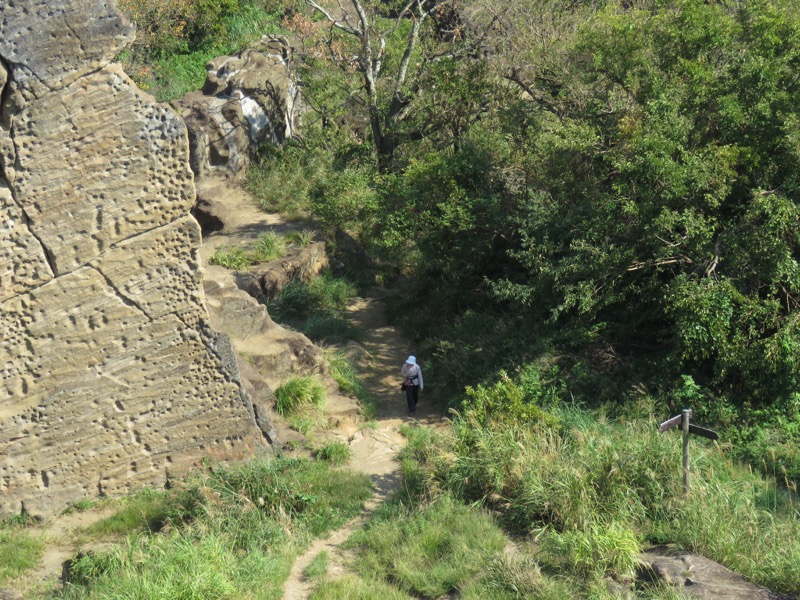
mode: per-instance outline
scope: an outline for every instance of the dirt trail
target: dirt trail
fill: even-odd
[[[297,559],[285,584],[283,600],[300,600],[307,599],[315,583],[304,580],[303,572],[322,551],[328,554],[328,578],[336,578],[346,572],[346,558],[339,546],[350,537],[352,532],[364,525],[375,511],[402,483],[396,458],[406,439],[398,432],[402,424],[415,422],[437,428],[446,426],[446,420],[426,403],[424,392],[421,396],[415,419],[408,418],[404,394],[399,391],[399,372],[404,360],[411,352],[409,344],[397,330],[387,324],[382,292],[378,291],[370,297],[358,299],[347,309],[347,320],[366,331],[366,338],[359,348],[350,347],[352,356],[359,368],[365,388],[379,403],[376,429],[363,429],[350,436],[350,446],[354,456],[349,468],[368,474],[375,485],[375,494],[367,504],[363,513],[323,540],[317,540]]]

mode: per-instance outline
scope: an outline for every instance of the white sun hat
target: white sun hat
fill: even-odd
[[[407,358],[406,361],[407,364],[415,365],[416,363],[416,357],[412,355]]]

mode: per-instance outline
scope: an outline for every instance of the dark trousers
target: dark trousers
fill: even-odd
[[[415,411],[419,396],[419,385],[408,385],[406,389],[406,396],[408,408],[408,413],[414,413]]]

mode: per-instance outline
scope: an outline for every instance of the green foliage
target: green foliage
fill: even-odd
[[[557,600],[573,597],[580,597],[579,587],[562,576],[550,577],[542,573],[539,564],[531,551],[524,547],[516,547],[514,552],[507,552],[488,563],[481,578],[465,585],[460,596],[466,600],[481,600],[487,598],[499,600],[517,600],[521,598],[535,598],[539,600]]]
[[[201,515],[204,508],[205,499],[198,488],[189,486],[176,491],[164,492],[146,488],[138,491],[126,500],[121,509],[111,516],[95,523],[87,528],[87,532],[94,535],[124,535],[140,532],[158,532],[168,523],[174,525],[191,521]]]
[[[286,239],[281,235],[272,230],[259,234],[254,252],[254,258],[256,262],[267,262],[281,257],[285,255],[287,250]]]
[[[542,537],[542,560],[552,566],[557,566],[562,572],[571,571],[581,579],[601,579],[607,575],[620,579],[628,579],[632,578],[639,563],[638,555],[642,550],[635,532],[622,524],[613,522],[608,524],[596,522],[581,531],[549,532]]]
[[[3,525],[0,529],[0,583],[16,576],[34,567],[45,550],[45,545],[43,541],[32,536],[17,527]]]
[[[480,573],[486,562],[502,553],[505,542],[503,535],[488,515],[461,505],[444,496],[435,503],[414,512],[399,505],[369,523],[365,530],[355,533],[355,543],[359,544],[360,550],[356,567],[363,575],[393,583],[408,594],[426,597],[440,597],[456,590]]]
[[[168,0],[163,2],[150,0],[122,0],[118,6],[137,24],[137,39],[132,49],[120,56],[127,72],[140,88],[151,93],[161,102],[168,102],[182,97],[187,93],[201,88],[206,78],[206,63],[215,57],[236,52],[266,35],[281,32],[280,19],[283,13],[283,2],[274,3],[246,0]]]
[[[307,318],[313,313],[335,316],[340,314],[346,307],[349,301],[356,296],[356,289],[346,280],[336,277],[327,270],[319,276],[307,282],[293,281],[283,289],[276,300],[270,304],[271,315],[278,319],[297,320]]]
[[[309,580],[321,580],[327,573],[329,565],[329,557],[327,551],[323,551],[316,555],[309,565],[304,569],[303,574],[304,579]]]
[[[549,424],[556,422],[555,418],[536,404],[536,398],[530,396],[526,393],[531,386],[537,392],[539,385],[530,386],[530,381],[526,387],[521,386],[514,382],[506,373],[501,371],[499,375],[499,381],[489,388],[479,385],[475,388],[468,386],[465,390],[467,398],[462,405],[462,409],[467,416],[478,423],[483,427],[487,427],[493,423],[534,423],[542,421]],[[528,377],[532,379],[530,371]]]
[[[542,550],[537,559],[543,568],[569,572],[586,585],[610,574],[627,579],[640,547],[650,543],[670,543],[717,560],[753,581],[791,594],[800,589],[793,567],[800,551],[796,496],[778,489],[782,473],[776,473],[778,481],[763,478],[733,463],[717,449],[695,440],[692,445],[692,492],[686,499],[681,491],[680,436],[657,433],[655,420],[625,420],[625,424],[608,422],[604,417],[573,406],[553,407],[554,423],[493,420],[487,428],[468,415],[455,417],[453,436],[425,436],[413,429],[402,461],[408,490],[415,498],[434,498],[446,491],[466,502],[490,507],[504,525],[522,534],[536,533]]]
[[[276,411],[284,416],[306,412],[310,410],[322,408],[326,400],[326,393],[323,383],[315,376],[291,376],[275,390],[276,404]]]
[[[326,444],[315,450],[315,455],[318,459],[336,466],[340,466],[349,462],[352,457],[352,451],[347,443],[334,441]]]
[[[237,247],[220,247],[215,250],[209,260],[209,264],[222,266],[229,269],[236,270],[240,270],[244,269],[252,264],[251,256],[243,248]]]
[[[272,317],[278,322],[298,328],[314,341],[338,342],[363,339],[363,332],[348,323],[344,317],[344,310],[357,293],[356,287],[344,278],[335,276],[327,270],[319,276],[305,282],[294,280],[281,290],[277,297],[269,303],[268,309]]]
[[[359,400],[363,416],[368,420],[373,419],[377,416],[377,402],[368,392],[360,380],[355,365],[342,351],[328,348],[325,352],[325,358],[331,375],[338,384],[340,391],[344,394],[353,396]]]
[[[276,515],[285,515],[317,537],[343,524],[361,511],[365,500],[371,496],[371,484],[367,475],[338,470],[334,472],[327,464],[303,459],[254,460],[240,467],[216,474],[211,484],[226,498],[250,504],[269,514]]]
[[[378,198],[372,186],[374,172],[363,164],[328,173],[327,178],[318,182],[310,192],[310,208],[323,230],[331,238],[338,231],[355,232],[357,238],[362,237],[361,232],[371,227],[378,216]]]
[[[324,582],[309,596],[310,600],[373,600],[377,598],[388,600],[410,600],[411,596],[400,591],[388,584],[380,581],[348,575],[331,581]]]
[[[315,230],[306,228],[300,231],[292,231],[286,234],[286,239],[289,243],[294,244],[302,248],[306,247],[312,243],[317,234]]]
[[[208,470],[201,481],[186,487],[204,498],[203,509],[194,520],[173,521],[175,528],[157,535],[146,533],[129,537],[126,544],[105,552],[83,553],[72,561],[68,582],[61,596],[66,599],[91,598],[186,598],[191,599],[256,597],[268,600],[279,600],[297,551],[310,535],[321,535],[343,524],[361,511],[372,490],[368,477],[339,470],[333,472],[327,464],[304,460],[261,458],[242,463],[233,469],[219,467]]]
[[[258,161],[247,172],[246,187],[258,201],[262,209],[268,212],[278,212],[292,219],[301,219],[308,213],[310,202],[310,191],[318,181],[324,178],[332,162],[331,154],[320,141],[312,138],[307,146],[291,140],[281,147],[265,146],[260,149]]]
[[[251,249],[236,246],[232,247],[221,246],[215,250],[209,260],[210,264],[217,265],[234,270],[242,270],[254,264],[275,260],[284,256],[287,251],[287,242],[284,236],[273,231],[267,231],[259,234],[255,246]]]

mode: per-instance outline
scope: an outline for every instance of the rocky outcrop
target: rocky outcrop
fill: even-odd
[[[105,0],[18,0],[0,4],[0,257],[0,366],[0,512],[47,516],[82,498],[119,494],[144,485],[162,485],[173,475],[181,475],[203,455],[240,456],[265,443],[248,395],[243,390],[229,340],[209,328],[199,270],[200,227],[189,213],[195,198],[185,125],[171,110],[139,91],[112,59],[133,39],[132,26]]]
[[[236,176],[244,172],[249,165],[254,152],[261,143],[268,142],[279,144],[295,135],[300,112],[300,93],[292,71],[291,48],[287,41],[282,39],[264,39],[257,47],[245,49],[236,55],[217,58],[208,63],[206,83],[201,91],[191,92],[174,105],[189,128],[192,169],[198,177]]]
[[[656,585],[677,590],[688,598],[715,600],[794,600],[795,596],[782,595],[747,581],[742,577],[719,564],[702,556],[682,552],[670,546],[657,546],[640,555],[641,564],[637,577],[641,586]]]

